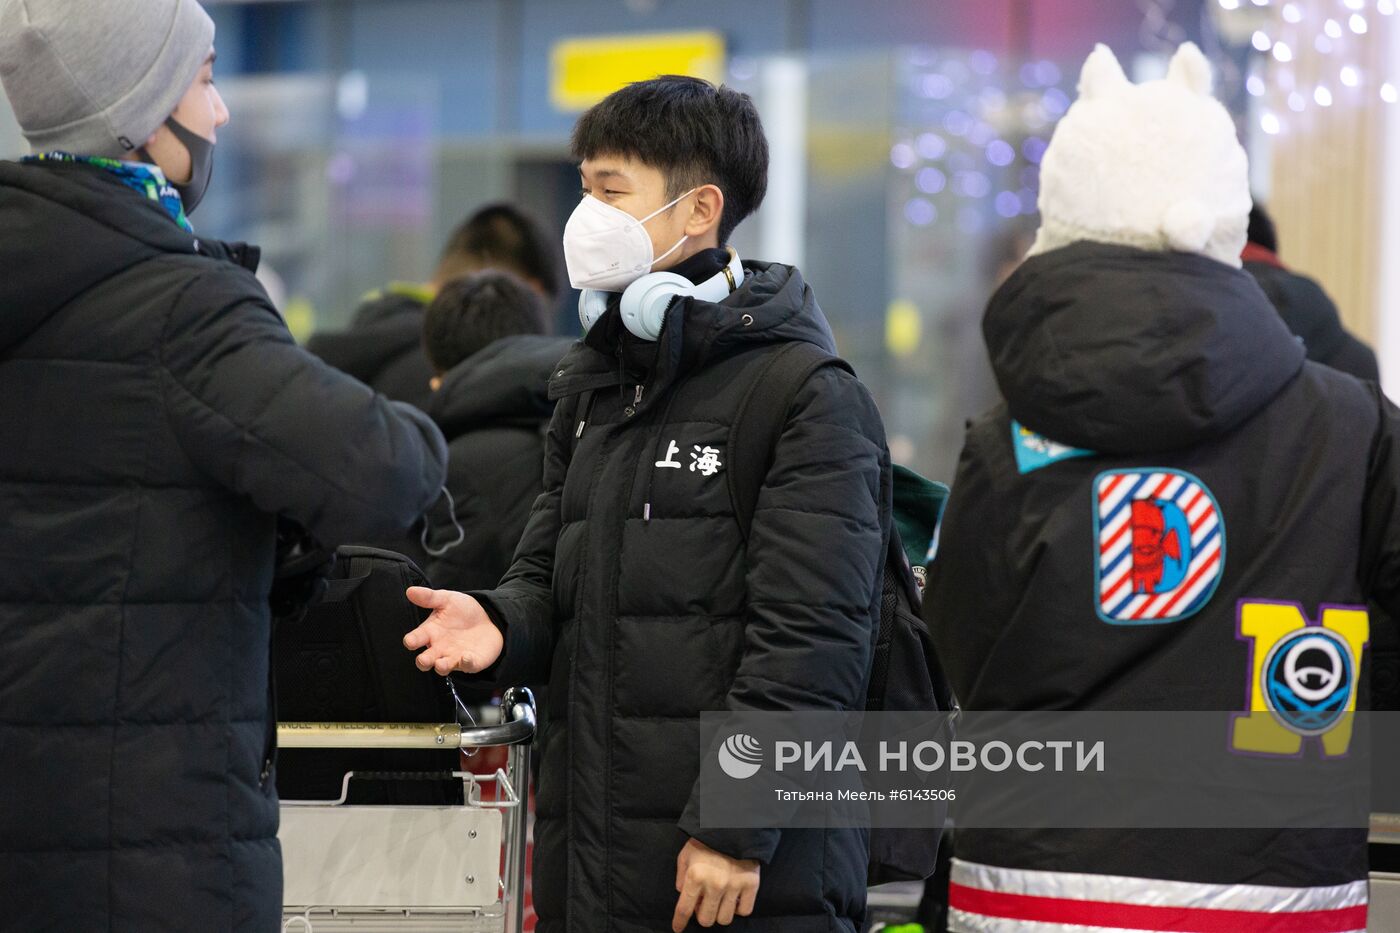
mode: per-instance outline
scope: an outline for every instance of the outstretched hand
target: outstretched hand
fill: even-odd
[[[448,590],[436,590],[425,587],[410,587],[405,594],[414,605],[432,610],[431,616],[402,639],[405,647],[411,650],[423,649],[415,659],[416,666],[425,671],[434,671],[445,676],[455,671],[470,674],[482,672],[498,660],[504,647],[502,634],[476,599],[466,594]]]

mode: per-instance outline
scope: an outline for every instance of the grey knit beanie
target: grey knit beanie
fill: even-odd
[[[0,0],[0,81],[29,144],[35,152],[59,150],[87,156],[119,157],[143,145],[179,104],[213,47],[215,25],[196,0]]]

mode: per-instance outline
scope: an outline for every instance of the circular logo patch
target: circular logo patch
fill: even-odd
[[[1287,635],[1278,641],[1266,659],[1262,675],[1266,703],[1281,723],[1297,733],[1308,735],[1320,734],[1330,730],[1346,711],[1355,685],[1355,666],[1348,643],[1328,629],[1310,627]]]

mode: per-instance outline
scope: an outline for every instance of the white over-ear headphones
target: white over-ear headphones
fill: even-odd
[[[692,297],[717,304],[739,287],[745,278],[742,264],[736,251],[728,246],[730,261],[720,272],[698,285],[675,273],[663,271],[647,274],[628,285],[622,295],[620,309],[623,323],[631,333],[643,340],[655,340],[659,337],[667,312],[674,301],[681,298]],[[607,309],[612,293],[584,289],[579,298],[579,317],[585,333],[601,318]]]

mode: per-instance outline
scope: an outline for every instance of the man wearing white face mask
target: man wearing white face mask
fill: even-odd
[[[584,195],[565,231],[564,249],[586,334],[557,367],[549,391],[559,401],[546,445],[545,484],[510,571],[497,590],[472,594],[415,589],[408,596],[434,614],[404,640],[424,670],[472,675],[497,683],[550,683],[551,717],[543,730],[534,883],[540,933],[621,933],[729,925],[738,930],[857,931],[865,912],[866,841],[858,830],[717,830],[702,823],[694,790],[701,758],[699,714],[705,710],[850,710],[862,707],[878,613],[880,570],[890,524],[890,466],[881,419],[869,394],[847,370],[826,364],[813,368],[797,390],[776,438],[731,431],[742,405],[785,348],[816,347],[819,358],[835,352],[830,328],[796,268],[741,260],[725,245],[736,224],[759,206],[766,186],[767,146],[757,114],[747,96],[691,78],[665,77],[628,86],[583,115],[573,135]],[[727,471],[738,461],[768,463],[750,523],[738,518]]]
[[[595,165],[581,169],[585,195],[566,226],[565,243],[572,284],[576,287],[607,293],[622,292],[642,274],[665,266],[666,260],[680,251],[690,238],[690,233],[682,233],[671,247],[655,259],[656,241],[648,225],[662,215],[672,214],[671,224],[657,223],[657,227],[675,227],[677,216],[689,221],[694,215],[670,210],[699,190],[693,188],[641,218],[610,202],[621,201],[635,209],[653,199],[664,181],[659,172],[637,165],[615,168]],[[701,219],[716,212],[716,189],[711,188],[705,205],[697,205],[703,212]],[[596,177],[602,190],[595,196],[590,189],[589,173]]]

